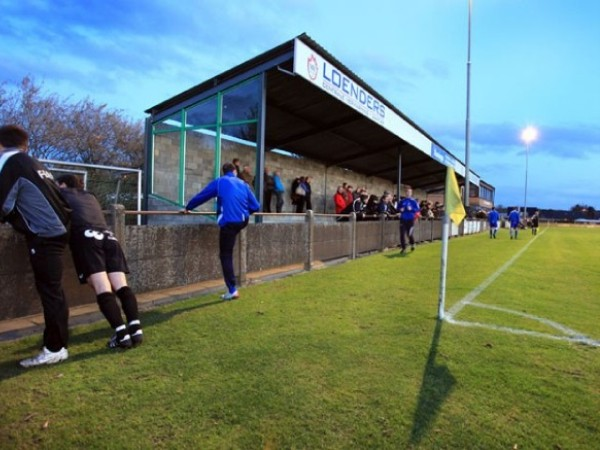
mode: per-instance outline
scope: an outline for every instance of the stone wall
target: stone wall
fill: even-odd
[[[384,191],[396,193],[396,184],[377,177],[370,177],[338,167],[329,167],[317,161],[278,152],[266,152],[265,157],[265,165],[270,173],[278,169],[285,188],[283,212],[294,212],[294,207],[291,203],[290,190],[293,180],[300,176],[312,176],[312,203],[314,213],[334,213],[335,209],[333,198],[338,186],[347,183],[355,188],[364,187],[371,193],[380,197]],[[154,192],[158,197],[149,196],[149,210],[175,210],[184,205],[176,205],[178,196],[179,152],[178,133],[161,134],[155,138],[154,185]],[[214,178],[214,137],[196,133],[187,133],[186,137],[185,188],[184,204]],[[221,157],[222,161],[230,161],[238,157],[242,166],[249,165],[255,177],[256,157],[254,148],[224,140]],[[214,205],[210,202],[196,209],[200,211],[214,211]],[[426,199],[427,195],[424,191],[414,190],[414,196],[420,200]],[[161,218],[152,223],[165,223]],[[273,197],[271,210],[275,210]],[[403,185],[402,193],[406,192]]]
[[[397,246],[399,238],[399,221],[391,220],[357,222],[353,220],[338,222],[331,216],[308,213],[304,216],[281,216],[280,222],[264,223],[259,216],[241,233],[234,252],[236,272],[243,282],[247,273],[301,263],[308,271],[314,262],[353,257]],[[136,292],[145,292],[205,281],[222,279],[218,250],[218,228],[216,224],[204,223],[176,225],[125,225],[125,213],[117,214],[113,228],[123,246],[131,272],[127,280]],[[24,239],[5,224],[0,229],[0,250],[3,256],[0,260],[0,321],[41,313],[41,305],[35,287]],[[95,303],[95,295],[88,286],[80,285],[75,273],[69,251],[65,255],[64,287],[70,306]],[[417,221],[415,237],[418,242],[439,239],[441,235],[441,221]],[[482,232],[486,227],[485,222],[470,221],[460,230],[453,226],[452,235]]]

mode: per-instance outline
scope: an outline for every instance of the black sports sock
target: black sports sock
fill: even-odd
[[[97,301],[100,310],[103,314],[109,323],[112,328],[115,329],[120,326],[125,324],[124,323],[118,304],[117,305],[115,294],[112,292],[105,292],[97,295]]]
[[[116,291],[116,293],[121,302],[122,308],[125,315],[128,323],[139,319],[138,307],[137,303],[137,299],[131,288],[129,286],[125,286]]]

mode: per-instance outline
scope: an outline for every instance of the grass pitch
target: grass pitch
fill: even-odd
[[[415,252],[404,257],[394,250],[313,272],[243,288],[241,300],[223,303],[213,294],[148,311],[142,315],[146,341],[142,347],[126,352],[111,352],[104,347],[110,332],[104,323],[73,329],[69,360],[59,365],[27,370],[16,368],[16,360],[34,353],[41,343],[36,336],[0,345],[0,448],[64,448],[339,449],[528,449],[596,449],[600,432],[600,347],[559,340],[561,335],[549,322],[578,332],[595,342],[600,341],[600,260],[596,254],[600,241],[600,228],[543,228],[535,239],[526,231],[513,241],[503,229],[495,241],[483,234],[450,240],[446,306],[450,310],[527,245],[527,249],[473,301],[481,306],[465,305],[453,319],[479,324],[478,328],[436,321],[441,243],[420,245]],[[518,329],[539,335],[519,334]]]

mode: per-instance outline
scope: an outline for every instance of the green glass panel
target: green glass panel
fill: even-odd
[[[228,139],[245,141],[249,145],[256,146],[257,136],[257,123],[248,123],[244,124],[223,126],[221,132],[224,138]]]
[[[174,202],[178,202],[179,181],[180,141],[180,132],[168,133],[154,135],[153,160],[152,189],[152,193]]]
[[[222,123],[241,121],[256,120],[258,116],[260,101],[260,80],[257,78],[243,83],[223,93],[223,104]]]
[[[232,161],[237,158],[240,162],[240,169],[243,170],[246,166],[248,171],[251,175],[249,178],[250,182],[254,178],[254,183],[256,184],[255,172],[257,156],[257,148],[255,143],[233,138],[224,134],[221,137],[221,164]],[[223,127],[223,133],[226,133],[226,130],[230,127]],[[254,191],[255,186],[251,186]]]
[[[217,97],[215,96],[186,110],[186,127],[197,127],[207,125],[215,125],[217,122]]]
[[[154,132],[161,132],[178,131],[181,127],[181,114],[182,113],[178,112],[167,118],[153,124],[154,128]]]
[[[216,135],[214,130],[201,129],[201,130],[186,131],[186,153],[185,170],[185,190],[184,197],[186,202],[188,201],[211,181],[214,179],[214,172],[216,148]],[[212,202],[209,202],[197,208],[196,211],[210,211],[214,210],[214,206]]]

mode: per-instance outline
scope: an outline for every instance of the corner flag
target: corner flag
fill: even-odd
[[[462,222],[466,215],[464,207],[462,203],[459,189],[455,173],[453,168],[447,167],[445,187],[445,211],[443,219],[442,232],[442,246],[441,259],[440,282],[438,305],[438,320],[444,320],[447,264],[448,254],[448,243],[450,228],[450,219],[458,226]]]
[[[447,170],[445,186],[445,212],[456,225],[460,225],[466,214],[462,201],[454,169],[447,166]]]

